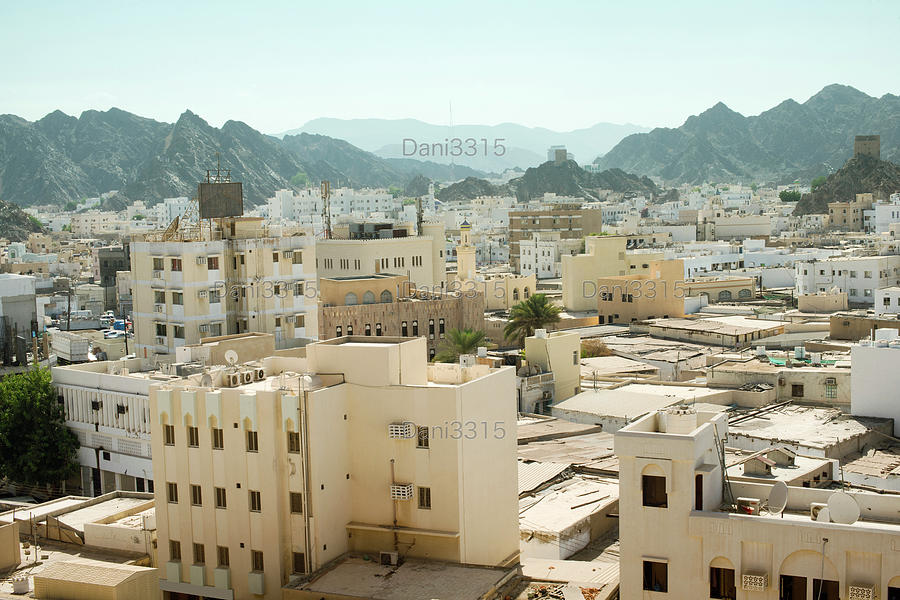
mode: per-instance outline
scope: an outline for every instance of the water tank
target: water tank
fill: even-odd
[[[459,363],[461,367],[470,367],[475,366],[475,356],[470,354],[463,354],[459,356]]]
[[[479,346],[477,349],[477,357],[482,358],[486,358],[487,356],[487,348],[483,346]]]
[[[535,337],[538,338],[543,339],[547,338],[547,330],[545,329],[535,329]]]
[[[756,349],[756,355],[759,357],[763,357],[767,355],[766,348],[765,346],[757,346]]]
[[[794,348],[794,357],[797,359],[803,359],[805,356],[805,348],[802,346],[798,346]]]
[[[660,414],[660,432],[664,433],[681,434],[690,434],[697,426],[697,418],[696,411],[691,407],[684,405],[670,407]]]

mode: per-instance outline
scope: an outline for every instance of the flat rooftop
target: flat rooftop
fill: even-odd
[[[550,440],[529,442],[518,447],[518,456],[521,460],[554,463],[562,463],[570,465],[576,470],[603,473],[618,473],[618,461],[614,452],[614,437],[612,433],[599,432]]]
[[[633,419],[653,411],[680,403],[694,403],[698,401],[721,399],[725,404],[731,404],[731,391],[697,386],[686,386],[630,383],[613,389],[588,389],[568,399],[553,405],[551,409],[585,413],[603,416]]]
[[[519,444],[524,444],[535,441],[556,439],[603,431],[601,426],[576,423],[543,415],[523,416],[517,420],[517,439]]]
[[[506,569],[465,566],[459,564],[411,559],[406,559],[400,566],[381,566],[376,557],[350,556],[311,581],[294,585],[288,584],[288,588],[299,589],[349,599],[393,600],[430,599],[453,600],[470,600],[481,597],[488,592],[508,574]]]
[[[680,318],[656,319],[650,321],[651,325],[657,327],[734,335],[740,335],[760,331],[764,331],[783,327],[784,323],[780,322],[752,319],[737,315],[698,319],[684,319]]]
[[[534,496],[525,497],[519,501],[519,515],[520,531],[547,534],[562,534],[597,511],[617,502],[619,495],[619,484],[617,479],[608,479],[593,477],[576,476],[558,483]]]

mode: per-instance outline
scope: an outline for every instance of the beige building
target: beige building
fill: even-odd
[[[74,559],[56,562],[34,575],[34,597],[39,599],[54,600],[155,600],[159,598],[158,569],[142,566],[110,563],[84,559]]]
[[[828,203],[829,224],[831,228],[847,231],[853,231],[858,232],[863,230],[864,224],[863,211],[871,209],[874,202],[873,194],[869,193],[863,194],[856,194],[855,200],[851,201],[841,201]]]
[[[682,259],[675,260],[649,261],[647,272],[630,275],[606,277],[597,279],[597,299],[596,304],[600,323],[627,323],[656,318],[680,317],[684,315],[684,298],[687,294],[683,286],[683,278],[684,268]]]
[[[464,293],[478,292],[484,297],[485,311],[503,311],[528,298],[535,292],[537,284],[536,274],[524,275],[509,273],[486,274],[477,272],[476,257],[476,248],[472,243],[471,226],[465,221],[460,228],[460,243],[457,247],[457,268],[456,279],[448,285],[449,290]]]
[[[579,203],[550,205],[534,210],[517,210],[509,212],[510,266],[518,273],[520,265],[520,251],[519,242],[524,239],[531,240],[535,233],[550,232],[559,232],[560,240],[581,239],[588,235],[601,232],[602,222],[602,211],[598,209],[583,209]]]
[[[596,282],[599,277],[626,276],[647,272],[650,261],[664,259],[663,253],[627,253],[628,236],[587,236],[585,240],[585,253],[572,256],[562,256],[562,302],[568,311],[592,311],[597,309],[597,295]]]
[[[552,400],[557,403],[581,392],[581,368],[580,359],[581,341],[580,334],[576,332],[553,332],[549,333],[545,330],[537,329],[534,336],[525,337],[525,356],[528,363],[539,366],[544,373],[552,373],[554,382],[554,394]]]
[[[485,330],[484,309],[484,296],[475,291],[446,292],[415,289],[405,275],[380,274],[362,277],[320,278],[319,339],[324,340],[346,335],[420,337],[426,338],[429,360],[438,352],[447,332],[453,329]]]
[[[753,277],[728,276],[701,278],[685,281],[681,287],[684,291],[684,296],[699,296],[704,295],[712,302],[726,302],[738,300],[751,300],[755,298],[756,292],[756,283]]]
[[[349,551],[364,552],[394,565],[398,558],[420,558],[477,565],[509,565],[518,560],[515,376],[512,367],[495,369],[463,359],[460,364],[426,364],[425,339],[346,337],[309,345],[304,350],[286,351],[280,355],[150,388],[159,544],[160,586],[170,599],[186,593],[209,598],[280,598],[292,575],[315,572]]]
[[[134,351],[143,358],[161,355],[172,355],[177,347],[197,343],[203,338],[254,331],[272,333],[279,347],[290,347],[315,336],[318,328],[314,285],[307,289],[314,276],[312,252],[304,236],[269,237],[259,218],[230,218],[224,220],[224,227],[209,234],[205,232],[184,240],[137,241],[131,243],[131,268],[135,338]]]
[[[316,241],[316,252],[315,271],[319,278],[357,277],[383,273],[394,274],[404,274],[418,287],[426,287],[430,290],[443,290],[446,286],[445,227],[441,222],[423,224],[423,235],[380,239],[321,239]]]
[[[897,521],[900,498],[866,492],[838,492],[833,489],[787,486],[783,512],[772,494],[773,483],[728,481],[723,478],[721,441],[728,433],[728,416],[723,413],[705,413],[683,406],[652,413],[616,432],[615,451],[619,461],[620,593],[622,598],[729,598],[779,600],[837,600],[841,598],[896,598],[900,591],[900,560],[895,549],[900,543],[900,525]]]

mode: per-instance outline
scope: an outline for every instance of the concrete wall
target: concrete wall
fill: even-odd
[[[21,557],[19,541],[19,526],[18,522],[14,522],[7,525],[0,526],[0,570],[6,570],[17,567],[21,561]]]

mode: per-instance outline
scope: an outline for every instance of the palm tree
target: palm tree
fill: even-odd
[[[525,337],[534,335],[535,330],[543,328],[547,325],[559,321],[560,308],[552,303],[545,294],[535,294],[513,306],[510,311],[509,322],[505,328],[504,333],[507,339],[514,340],[523,346]]]
[[[450,329],[447,333],[445,340],[442,343],[441,349],[434,358],[434,362],[455,362],[459,360],[459,356],[463,354],[474,354],[479,346],[485,346],[485,333],[482,331],[478,331],[470,329]]]

